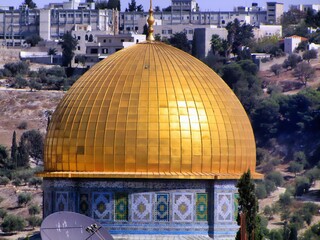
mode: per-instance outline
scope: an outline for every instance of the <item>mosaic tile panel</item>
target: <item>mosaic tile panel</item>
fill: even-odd
[[[77,201],[75,192],[71,191],[73,192],[69,192],[69,200],[68,211],[76,212],[75,211],[76,201]]]
[[[199,221],[207,221],[208,217],[208,195],[205,193],[200,193],[196,194],[196,220]]]
[[[234,221],[237,221],[237,219],[239,208],[239,195],[240,194],[236,193],[234,195]]]
[[[43,205],[44,217],[45,217],[51,214],[52,212],[52,193],[49,191],[45,191],[44,194],[44,207]]]
[[[155,213],[155,217],[156,221],[169,221],[169,200],[170,196],[171,195],[163,193],[165,194],[156,194],[156,198]]]
[[[61,211],[68,211],[68,192],[56,192],[56,196],[55,201],[56,205],[55,206],[55,210],[56,212]]]
[[[93,192],[92,203],[93,201],[92,206],[93,218],[96,219],[104,221],[109,221],[113,220],[112,217],[113,208],[112,193],[101,193],[95,192],[94,194]]]
[[[173,196],[173,202],[172,206],[173,216],[173,221],[176,222],[192,222],[193,220],[193,211],[194,207],[193,200],[193,194],[191,193],[174,193]]]
[[[152,193],[143,193],[141,194],[132,194],[132,221],[141,222],[151,221],[152,217]]]
[[[124,193],[116,193],[115,196],[115,220],[122,221],[127,221],[128,219],[128,194]]]
[[[232,218],[233,212],[232,207],[233,203],[232,202],[232,198],[231,194],[228,194],[224,193],[222,194],[217,194],[217,198],[218,204],[217,208],[218,214],[218,221],[227,222],[227,221],[231,221],[234,219]]]
[[[79,213],[83,214],[84,215],[89,216],[89,194],[85,193],[83,193],[79,195]]]

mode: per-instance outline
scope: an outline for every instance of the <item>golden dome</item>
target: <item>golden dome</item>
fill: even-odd
[[[236,179],[249,169],[255,178],[261,177],[255,172],[256,162],[256,153],[254,135],[248,118],[239,100],[219,76],[203,63],[188,54],[173,47],[157,42],[145,42],[117,52],[96,65],[81,77],[68,92],[58,106],[53,116],[46,139],[45,150],[45,171],[40,175],[44,177],[121,178],[155,178],[198,179]]]

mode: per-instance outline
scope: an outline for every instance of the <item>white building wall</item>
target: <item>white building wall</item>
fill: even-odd
[[[41,9],[40,12],[40,21],[39,34],[41,38],[48,41],[51,40],[51,14],[50,10],[45,9]]]
[[[297,48],[301,41],[301,37],[289,37],[284,39],[284,49],[285,53],[291,54],[292,53],[293,53],[296,48]]]

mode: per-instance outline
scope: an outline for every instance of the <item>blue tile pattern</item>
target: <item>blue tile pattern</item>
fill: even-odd
[[[156,197],[155,214],[156,221],[169,221],[169,194],[164,193],[162,194],[157,194]]]

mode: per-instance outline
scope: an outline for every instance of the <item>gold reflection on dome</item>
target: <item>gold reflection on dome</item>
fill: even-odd
[[[256,179],[261,176],[255,172],[256,162],[256,153],[254,137],[250,122],[242,106],[234,94],[219,76],[203,63],[184,52],[165,44],[154,42],[145,42],[117,52],[96,65],[81,77],[68,92],[55,111],[47,135],[45,147],[45,171],[40,175],[46,177],[117,178],[218,179],[237,179],[249,168]]]

